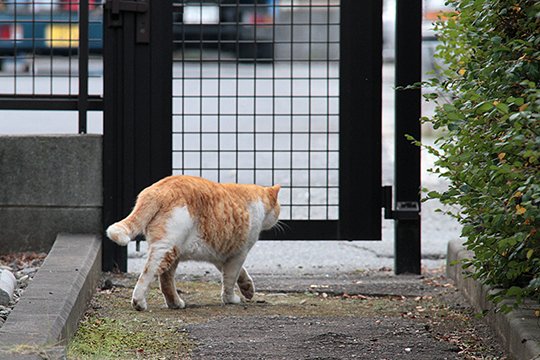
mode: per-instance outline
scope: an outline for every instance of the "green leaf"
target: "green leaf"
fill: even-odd
[[[498,110],[504,114],[507,114],[509,111],[509,106],[507,104],[503,103],[497,103],[495,106]]]
[[[427,195],[429,198],[436,199],[440,198],[440,196],[441,196],[439,192],[433,191],[431,191],[427,193]]]
[[[449,112],[446,114],[449,120],[454,120],[452,121],[461,120],[461,118],[459,114],[455,112]]]
[[[477,114],[483,114],[493,109],[494,107],[493,103],[489,102],[484,102],[480,104],[475,108],[476,115]]]

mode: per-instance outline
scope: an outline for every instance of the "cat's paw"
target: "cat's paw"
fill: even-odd
[[[132,306],[135,310],[140,311],[145,311],[147,308],[147,304],[145,299],[142,299],[138,300],[134,298],[132,298],[131,303]]]
[[[175,302],[171,302],[167,301],[167,304],[168,308],[173,309],[182,309],[186,307],[185,303],[182,299],[178,297],[178,298],[173,301]]]
[[[227,295],[229,294],[222,294],[222,300],[223,304],[239,304],[242,302],[241,298],[237,295],[233,293],[234,294]]]
[[[253,298],[255,291],[254,285],[252,281],[250,279],[249,281],[239,282],[238,283],[239,288],[242,294],[247,300],[251,300]]]

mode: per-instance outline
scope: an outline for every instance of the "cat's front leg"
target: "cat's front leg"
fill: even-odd
[[[241,298],[235,293],[234,289],[244,262],[246,255],[241,254],[231,258],[226,261],[222,267],[222,292],[221,294],[223,304],[237,304],[241,303]]]
[[[139,311],[143,311],[147,309],[146,294],[144,289],[141,289],[146,285],[140,285],[139,283],[141,282],[141,278],[143,278],[144,273],[141,273],[141,274],[137,283],[133,291],[131,302],[132,307],[136,310]],[[144,278],[143,281],[145,281]]]

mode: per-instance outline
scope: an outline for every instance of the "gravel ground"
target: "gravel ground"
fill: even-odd
[[[294,277],[253,274],[258,290],[253,300],[240,305],[222,306],[220,298],[220,285],[216,278],[187,276],[177,279],[178,290],[188,306],[180,310],[172,310],[165,307],[157,283],[153,283],[148,295],[148,311],[134,311],[130,304],[131,293],[136,279],[134,274],[103,274],[103,285],[94,296],[74,338],[69,346],[69,359],[232,359],[397,359],[401,358],[430,359],[502,360],[507,358],[497,338],[487,325],[475,317],[474,311],[442,273],[431,271],[422,276],[397,277],[388,271],[369,271],[344,274],[333,277],[316,275],[298,278]]]
[[[0,269],[11,271],[17,280],[17,284],[14,293],[14,299],[6,306],[0,305],[0,328],[2,326],[12,310],[15,306],[23,294],[26,288],[31,281],[46,257],[45,253],[24,252],[26,253],[17,253],[2,255],[0,255]]]

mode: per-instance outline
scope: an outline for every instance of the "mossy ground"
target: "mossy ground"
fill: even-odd
[[[130,306],[131,292],[135,281],[133,277],[123,278],[124,287],[115,287],[97,292],[68,349],[69,359],[182,359],[189,358],[192,350],[198,345],[189,337],[188,326],[228,317],[257,318],[275,316],[334,318],[346,317],[365,318],[404,318],[422,322],[435,340],[448,342],[463,354],[477,354],[485,351],[484,345],[476,335],[471,321],[474,314],[467,310],[453,308],[438,295],[429,295],[418,297],[369,297],[358,295],[346,295],[334,296],[323,293],[257,293],[252,301],[241,305],[222,306],[220,299],[220,284],[214,281],[200,280],[189,282],[176,282],[188,307],[181,310],[171,310],[166,307],[156,283],[151,289],[148,296],[148,310],[143,312],[134,311]]]

